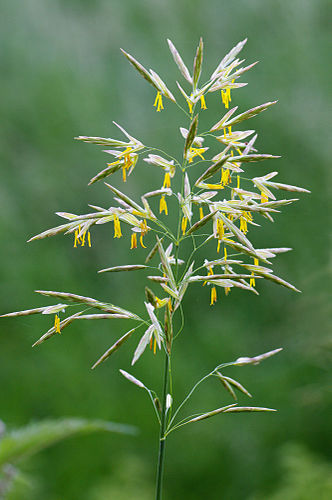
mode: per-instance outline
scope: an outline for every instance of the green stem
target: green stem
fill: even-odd
[[[156,491],[155,500],[161,500],[162,496],[163,473],[164,469],[165,451],[166,438],[165,434],[166,426],[166,402],[168,386],[169,368],[169,355],[166,351],[164,374],[164,380],[162,401],[161,420],[160,428],[159,447],[158,463],[157,468],[156,487]]]

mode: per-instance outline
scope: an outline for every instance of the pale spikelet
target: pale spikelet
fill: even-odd
[[[136,378],[127,372],[121,369],[120,368],[120,373],[128,380],[138,386],[138,387],[145,388],[144,384]]]
[[[273,350],[254,357],[241,357],[236,360],[233,364],[243,366],[241,365],[253,364],[257,365],[258,364],[262,361],[278,353],[284,349],[282,348],[278,348]]]
[[[184,63],[180,55],[175,47],[169,38],[167,41],[172,55],[174,60],[185,79],[191,84],[193,83],[192,78],[190,74],[188,69]]]
[[[149,266],[143,265],[123,265],[121,266],[116,266],[108,268],[103,269],[98,271],[98,273],[111,272],[133,271],[138,270],[144,269],[148,267]]]
[[[119,339],[101,356],[92,367],[92,369],[94,369],[100,364],[103,362],[122,346],[122,345],[131,335],[135,329],[133,329],[129,331]]]

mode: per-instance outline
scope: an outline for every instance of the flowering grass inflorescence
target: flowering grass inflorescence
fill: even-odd
[[[265,219],[272,222],[282,207],[297,199],[276,199],[275,191],[310,192],[305,189],[272,181],[278,172],[273,171],[259,177],[250,177],[251,163],[280,157],[270,154],[262,154],[257,151],[255,130],[236,130],[237,126],[271,107],[276,101],[268,102],[237,114],[238,106],[231,107],[234,91],[246,85],[238,80],[257,63],[241,66],[244,61],[237,58],[247,40],[240,41],[221,61],[216,69],[204,84],[200,84],[203,58],[203,42],[201,38],[195,56],[191,74],[172,42],[168,40],[170,50],[176,64],[190,89],[186,91],[176,82],[180,94],[177,100],[156,72],[148,70],[131,55],[122,51],[131,64],[157,92],[153,105],[161,113],[168,99],[181,108],[188,122],[187,127],[181,126],[179,131],[184,141],[183,158],[174,158],[170,153],[148,146],[132,136],[114,121],[126,139],[79,136],[77,140],[99,145],[114,159],[90,180],[90,184],[111,177],[119,171],[124,183],[142,164],[140,159],[159,170],[161,175],[160,186],[142,195],[139,202],[112,185],[104,183],[114,196],[115,205],[108,208],[92,206],[93,211],[83,215],[61,212],[56,213],[68,222],[34,236],[30,241],[60,234],[72,234],[74,247],[91,245],[90,231],[100,224],[113,223],[114,239],[122,238],[125,224],[130,230],[130,249],[134,252],[138,245],[147,250],[144,264],[129,264],[102,269],[98,272],[119,272],[151,269],[154,273],[147,277],[159,291],[145,287],[145,318],[111,303],[66,292],[38,291],[42,295],[62,300],[59,304],[8,314],[3,316],[20,316],[40,313],[54,316],[54,325],[33,345],[38,345],[61,331],[75,321],[122,318],[134,321],[136,326],[119,338],[94,364],[93,369],[110,356],[141,328],[145,329],[138,342],[132,361],[134,365],[149,346],[154,354],[158,349],[165,352],[164,388],[160,404],[157,394],[136,378],[121,369],[122,375],[149,394],[160,426],[160,442],[157,479],[156,499],[161,499],[161,489],[165,441],[170,432],[184,425],[222,413],[245,411],[270,411],[266,408],[237,406],[236,390],[251,396],[240,383],[222,374],[221,370],[231,365],[256,364],[280,349],[252,358],[240,358],[235,362],[221,364],[197,383],[180,405],[173,411],[173,392],[168,380],[173,343],[183,328],[183,314],[182,304],[188,287],[193,285],[210,286],[210,306],[217,302],[219,289],[227,296],[235,287],[257,295],[258,280],[265,279],[296,291],[295,287],[273,273],[271,260],[291,248],[256,248],[248,235],[252,226],[259,226],[259,221]],[[193,415],[177,420],[178,413],[199,384],[210,376],[218,378],[234,399],[235,403],[210,412]],[[205,131],[199,131],[199,114],[209,107],[209,93],[220,93],[220,107],[216,112],[222,116]],[[168,224],[169,200],[178,205],[178,216],[175,229]],[[205,247],[210,257],[197,264],[194,259],[198,250]],[[182,243],[188,239],[192,245],[189,255],[181,255]],[[176,175],[180,179],[181,189],[175,193],[171,186]],[[176,333],[174,319],[179,310],[182,321],[180,329]],[[82,306],[72,314],[65,316],[67,310],[74,306]],[[155,233],[154,241],[145,238],[148,233]],[[159,258],[159,263],[151,267],[150,260]],[[211,149],[218,150],[216,154],[210,155]],[[154,205],[153,198],[157,198],[158,204]]]

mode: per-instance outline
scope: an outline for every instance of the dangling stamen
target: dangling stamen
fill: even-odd
[[[240,231],[244,233],[245,235],[248,231],[247,226],[247,221],[245,217],[241,216],[240,219]]]
[[[163,188],[170,188],[171,184],[170,172],[166,172],[164,178],[163,184]]]
[[[193,112],[193,105],[191,101],[189,100],[187,100],[188,107],[189,109],[189,113],[192,114]]]
[[[156,354],[156,350],[157,344],[156,338],[154,339],[153,350],[153,354],[155,355]]]
[[[126,182],[126,168],[124,165],[122,168],[122,174],[123,182]]]
[[[144,245],[143,240],[143,236],[145,236],[146,235],[148,231],[147,224],[146,220],[144,218],[143,222],[140,223],[141,231],[140,239],[140,243],[143,248],[148,248]]]
[[[229,98],[228,89],[226,90],[221,90],[221,93],[222,101],[224,104],[226,109],[230,108],[229,107]]]
[[[230,126],[228,127],[229,135],[233,134],[232,133],[232,127]]]
[[[156,98],[153,105],[155,107],[157,107],[157,112],[162,111],[160,110],[164,109],[162,99],[162,95],[160,91],[158,91],[157,94]]]
[[[209,276],[213,275],[213,267],[211,266],[209,266],[207,276]],[[205,286],[207,282],[207,281],[204,281],[202,286]]]
[[[165,196],[162,196],[160,200],[159,211],[161,214],[164,210],[166,216],[167,214],[168,216],[168,209],[167,204],[165,198]]]
[[[138,248],[137,247],[137,237],[136,232],[133,232],[131,236],[131,244],[130,249]]]
[[[224,224],[222,219],[217,219],[217,229],[218,237],[220,240],[223,239],[224,233]]]
[[[237,189],[241,188],[240,187],[240,177],[241,176],[237,175]]]
[[[185,234],[188,221],[187,217],[183,216],[181,224],[182,233]]]
[[[205,149],[206,148],[197,148],[191,147],[189,151],[189,163],[192,163],[194,157],[197,156],[201,157],[204,160],[202,153],[204,153]]]
[[[122,236],[120,222],[118,215],[115,214],[114,217],[114,238],[121,238]]]
[[[79,235],[78,237],[79,231],[77,230],[75,230],[74,246],[74,248],[77,248],[77,242],[80,246],[80,242]]]
[[[91,247],[91,238],[90,231],[88,231],[87,234],[88,242],[88,246]]]
[[[214,305],[214,304],[217,300],[217,295],[216,288],[214,285],[211,290],[211,298],[210,305]]]
[[[143,248],[148,248],[144,245],[143,240],[143,234],[141,234],[140,237],[140,243]]]
[[[222,169],[221,180],[221,184],[225,186],[228,185],[229,182],[231,182],[231,178],[229,169]]]
[[[201,206],[199,209],[200,221],[204,216],[203,208]]]
[[[227,251],[225,246],[224,248],[224,257],[225,263],[227,260]]]
[[[206,103],[204,95],[203,94],[200,98],[201,104],[201,109],[203,110],[207,109]]]
[[[54,323],[55,332],[61,334],[60,325],[60,319],[58,315],[56,313]]]

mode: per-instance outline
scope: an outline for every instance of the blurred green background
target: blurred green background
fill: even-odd
[[[279,104],[250,123],[259,133],[259,151],[282,155],[282,159],[257,167],[258,174],[278,169],[281,181],[306,187],[313,191],[277,216],[275,224],[263,224],[262,229],[253,231],[253,243],[258,247],[290,246],[295,250],[276,259],[275,273],[295,284],[304,293],[296,294],[268,282],[260,284],[260,297],[236,291],[210,308],[206,290],[190,289],[185,304],[187,319],[184,335],[177,341],[174,358],[176,400],[180,399],[195,381],[218,363],[284,346],[284,352],[259,366],[230,369],[227,374],[238,378],[254,395],[253,404],[278,408],[277,414],[225,415],[172,434],[167,449],[165,500],[202,499],[293,500],[332,499],[331,362],[329,246],[330,136],[328,105],[331,95],[331,31],[332,3],[328,0],[239,0],[234,2],[183,0],[3,0],[0,9],[0,96],[2,131],[0,138],[1,178],[1,309],[2,313],[53,303],[32,293],[36,289],[71,291],[110,301],[133,310],[142,311],[143,276],[96,275],[96,269],[144,260],[144,250],[129,253],[128,237],[114,241],[112,225],[101,226],[92,233],[93,247],[73,250],[71,237],[57,237],[26,245],[27,238],[60,222],[54,211],[86,212],[88,202],[107,207],[112,203],[109,191],[101,183],[88,188],[86,183],[109,160],[99,147],[73,141],[76,134],[121,137],[111,122],[115,120],[143,142],[180,154],[179,126],[186,125],[177,109],[167,100],[164,113],[156,113],[152,105],[156,93],[130,66],[118,49],[122,47],[161,75],[172,91],[176,92],[175,79],[182,80],[165,43],[171,37],[189,67],[200,35],[205,43],[204,76],[208,76],[231,47],[248,35],[249,40],[242,53],[248,63],[259,59],[260,64],[240,79],[250,85],[231,94],[242,110],[278,98]],[[137,425],[141,429],[138,437],[100,435],[71,439],[24,463],[23,469],[29,483],[12,495],[13,499],[83,500],[124,499],[143,500],[153,498],[157,432],[148,398],[119,375],[119,368],[128,369],[137,340],[133,338],[113,359],[91,373],[90,366],[127,328],[123,323],[77,322],[60,336],[33,350],[30,345],[49,328],[49,318],[36,317],[1,320],[0,417],[9,426],[19,426],[38,419],[71,416],[100,418]],[[208,382],[193,398],[192,409],[211,409],[231,402],[218,384]],[[131,373],[159,390],[161,357],[146,354]],[[138,195],[150,181],[160,182],[147,164],[139,165],[125,187]],[[219,120],[223,107],[212,96],[201,122],[207,126]],[[113,184],[122,186],[119,174]]]

